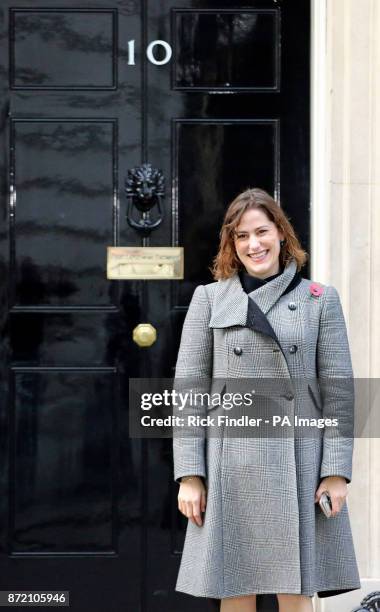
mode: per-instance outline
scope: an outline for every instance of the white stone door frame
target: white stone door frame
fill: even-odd
[[[328,278],[329,237],[327,229],[329,224],[327,179],[328,175],[327,135],[328,123],[326,103],[327,99],[327,85],[328,81],[327,66],[327,0],[311,0],[311,107],[310,111],[311,135],[311,190],[310,215],[311,257],[310,268],[311,278],[325,283]]]
[[[339,292],[348,327],[355,376],[365,379],[380,380],[380,321],[378,315],[380,306],[380,99],[380,1],[374,0],[311,0],[311,199],[310,203],[311,275],[312,280],[335,285]],[[350,486],[348,501],[352,529],[363,589],[338,596],[314,600],[315,612],[350,612],[367,593],[380,589],[380,526],[378,504],[380,492],[380,446],[377,438],[355,438],[353,482]],[[368,406],[378,412],[378,398],[369,398]]]

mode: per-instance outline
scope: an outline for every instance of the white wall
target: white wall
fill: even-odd
[[[368,386],[368,405],[372,409],[371,420],[374,416],[374,410],[380,411],[379,379],[380,375],[380,100],[380,0],[312,0],[312,221],[312,278],[336,286],[340,294],[349,332],[355,376],[364,379],[372,379],[372,384]],[[355,439],[353,480],[349,487],[348,504],[363,590],[315,601],[316,610],[326,612],[350,612],[368,592],[380,589],[380,459],[379,438],[368,438]],[[374,430],[373,422],[369,421],[369,432]],[[377,434],[379,431],[379,417],[377,417]]]

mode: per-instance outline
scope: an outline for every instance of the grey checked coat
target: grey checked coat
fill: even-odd
[[[188,523],[176,590],[200,597],[221,598],[247,594],[288,593],[324,597],[360,587],[347,505],[334,517],[327,519],[313,499],[321,478],[331,475],[341,475],[351,481],[353,441],[350,437],[333,438],[320,429],[320,436],[308,437],[250,438],[222,437],[173,438],[174,477],[177,482],[184,475],[196,474],[204,477],[207,490],[207,505],[201,527]],[[305,404],[316,417],[333,417],[342,412],[337,393],[319,385],[317,381],[347,377],[347,394],[343,403],[345,419],[353,420],[353,394],[351,361],[344,318],[338,294],[334,287],[321,285],[323,292],[314,296],[310,289],[311,281],[302,278],[295,288],[284,294],[297,272],[295,261],[291,261],[281,275],[247,295],[242,288],[238,275],[196,288],[184,324],[176,368],[176,378],[192,377],[213,378],[212,393],[225,391],[229,379],[271,377],[284,380],[291,390],[294,379],[306,381],[307,393],[294,395],[288,392],[282,396],[283,407],[297,415]],[[254,300],[260,325],[246,325],[249,297]],[[205,411],[216,410],[209,406]]]

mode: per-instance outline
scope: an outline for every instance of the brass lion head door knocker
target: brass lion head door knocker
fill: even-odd
[[[148,162],[128,170],[128,174],[125,183],[125,194],[127,198],[127,220],[129,225],[137,231],[144,237],[149,236],[151,232],[159,227],[163,220],[163,208],[162,201],[165,195],[165,180],[162,171],[153,167]],[[136,218],[136,211],[140,214],[140,218]]]

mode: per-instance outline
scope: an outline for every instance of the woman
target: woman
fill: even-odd
[[[221,599],[220,612],[256,612],[256,594],[276,593],[280,612],[309,612],[313,610],[311,596],[325,597],[361,588],[346,503],[347,484],[351,481],[353,438],[330,434],[331,429],[318,429],[319,435],[239,438],[218,436],[173,437],[174,477],[179,484],[178,508],[189,520],[176,590],[197,596]],[[276,398],[277,412],[298,415],[307,409],[312,415],[332,419],[338,416],[353,424],[353,393],[351,360],[344,318],[337,290],[302,278],[299,271],[307,258],[288,219],[273,198],[262,189],[249,189],[238,196],[228,207],[221,231],[220,247],[214,263],[214,283],[196,288],[184,324],[176,368],[176,379],[191,377],[212,380],[212,393],[226,391],[231,379],[266,378],[287,383],[286,392]],[[318,503],[323,491],[328,491],[332,502],[332,515],[327,519]],[[305,382],[306,394],[292,393],[295,380]],[[329,382],[344,377],[343,392]],[[205,407],[205,413],[211,413],[214,407]]]

